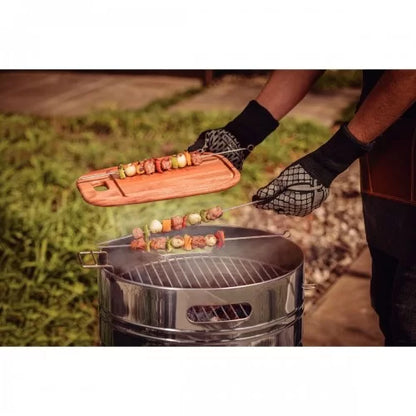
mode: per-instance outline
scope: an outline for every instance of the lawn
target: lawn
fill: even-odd
[[[308,122],[285,121],[266,142],[257,147],[246,163],[241,182],[233,189],[220,193],[140,205],[106,208],[91,206],[83,201],[75,185],[76,178],[90,170],[148,157],[174,153],[188,147],[202,130],[224,125],[234,114],[223,112],[199,113],[195,112],[173,113],[168,111],[168,107],[196,91],[190,91],[150,105],[139,111],[101,111],[82,117],[63,119],[50,119],[12,114],[0,114],[0,243],[0,345],[98,345],[97,289],[95,272],[81,269],[76,260],[77,251],[94,248],[97,242],[128,234],[134,226],[143,224],[154,218],[166,217],[219,203],[224,207],[248,201],[255,190],[275,176],[277,169],[317,146],[329,137],[329,131],[324,127]]]
[[[328,70],[317,80],[312,89],[313,91],[318,92],[324,93],[333,92],[341,88],[361,88],[362,84],[362,70]]]

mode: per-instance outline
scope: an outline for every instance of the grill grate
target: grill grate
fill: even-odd
[[[285,272],[275,266],[257,261],[234,257],[208,256],[193,256],[169,257],[162,261],[154,262],[138,266],[126,273],[122,274],[122,278],[143,284],[166,287],[179,288],[222,288],[248,285],[267,281],[277,278]],[[252,309],[250,305],[246,303],[239,304],[217,305],[196,305],[188,309],[187,316],[191,322],[208,323],[213,324],[217,322],[243,320],[250,316]]]
[[[182,256],[180,257],[169,257],[162,261],[154,262],[138,266],[122,275],[124,279],[130,280],[138,283],[156,286],[178,288],[220,288],[241,286],[268,281],[276,278],[285,273],[284,271],[275,266],[257,261],[234,257],[208,256]]]

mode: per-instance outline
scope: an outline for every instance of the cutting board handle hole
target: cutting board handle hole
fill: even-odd
[[[94,186],[94,190],[98,192],[101,192],[106,191],[110,188],[104,183],[96,186]]]

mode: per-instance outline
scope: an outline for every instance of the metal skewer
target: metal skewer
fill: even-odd
[[[207,157],[211,157],[217,155],[222,155],[235,152],[249,150],[247,151],[251,151],[253,147],[251,144],[250,146],[249,146],[245,148],[240,148],[226,151],[215,153],[208,154],[206,155],[202,154],[202,156]],[[201,153],[203,153],[202,151]]]
[[[286,230],[282,233],[278,234],[258,235],[253,236],[237,237],[226,238],[223,240],[228,241],[248,240],[253,239],[273,238],[280,237],[289,238],[290,236],[290,232]],[[107,248],[124,248],[131,247],[130,244],[107,245],[101,245],[99,244],[100,249]]]
[[[223,208],[223,213],[226,212],[236,209],[256,204],[260,204],[266,202],[266,200],[255,200],[257,201],[252,201],[235,206],[224,209]],[[263,201],[265,202],[262,202]]]
[[[288,230],[286,230],[282,233],[271,234],[261,235],[249,236],[241,237],[237,237],[225,238],[225,241],[233,241],[249,239],[254,239],[271,238],[282,237],[289,238],[291,234],[290,233]]]
[[[262,205],[266,203],[271,202],[277,195],[277,194],[264,199],[260,199],[252,201],[235,206],[223,209],[223,212],[226,212],[243,207],[257,204]],[[311,187],[308,185],[304,185],[300,184],[301,185],[293,185],[289,186],[283,190],[299,191],[297,192],[308,191],[312,191],[317,190],[322,188],[321,184],[313,187]]]
[[[275,195],[274,195],[267,198],[254,200],[249,202],[245,203],[235,206],[223,209],[223,213],[226,212],[236,209],[241,208],[246,206],[255,205],[257,204],[262,205],[271,201],[275,198]]]
[[[110,176],[118,173],[118,170],[110,170],[110,171],[98,174],[86,175],[79,177],[78,180],[79,181],[99,179],[103,179],[111,177]]]

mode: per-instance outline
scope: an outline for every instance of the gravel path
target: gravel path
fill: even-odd
[[[319,297],[350,265],[355,260],[366,245],[359,187],[359,167],[357,162],[335,180],[331,187],[330,195],[323,205],[307,217],[293,217],[277,215],[272,211],[266,211],[248,207],[241,208],[226,222],[231,225],[262,229],[277,233],[288,229],[291,234],[291,239],[303,249],[305,256],[305,282],[317,284],[315,290],[305,290],[305,303],[306,311],[310,309]]]

